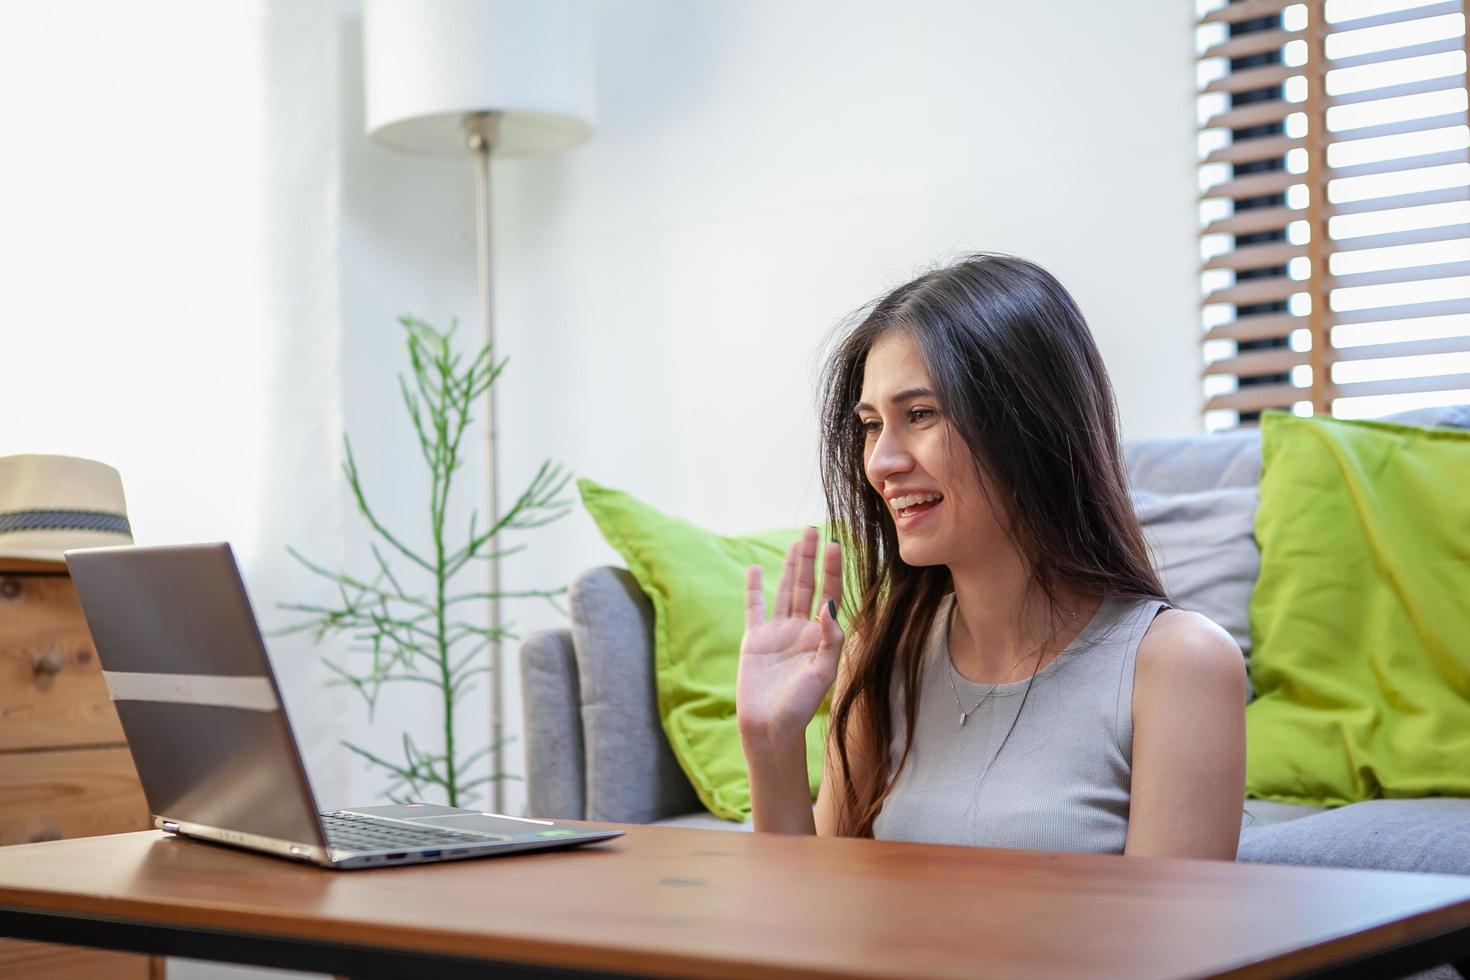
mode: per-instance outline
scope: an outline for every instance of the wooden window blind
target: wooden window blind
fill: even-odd
[[[1363,418],[1421,405],[1470,402],[1470,105],[1467,101],[1465,13],[1462,0],[1426,3],[1422,0],[1217,0],[1202,7],[1197,25],[1205,420],[1211,431],[1251,423],[1268,407]]]

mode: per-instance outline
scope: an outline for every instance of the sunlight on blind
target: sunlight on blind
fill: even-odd
[[[1461,3],[1410,0],[1312,0],[1307,4],[1245,0],[1198,5],[1201,233],[1206,424],[1212,430],[1252,421],[1261,408],[1282,407],[1310,413],[1314,397],[1340,417],[1362,417],[1425,405],[1470,402],[1470,130],[1467,125],[1465,18]],[[1321,26],[1321,55],[1311,54],[1316,24]],[[1320,80],[1320,99],[1308,99],[1312,78]],[[1313,220],[1325,231],[1322,242],[1312,242]],[[1312,362],[1326,366],[1326,377],[1314,378]],[[1313,352],[1314,330],[1328,345]]]
[[[1416,120],[1433,124],[1430,128],[1372,139],[1373,149],[1350,156],[1356,140],[1328,143],[1328,163],[1339,166],[1397,160],[1447,151],[1463,151],[1468,142],[1463,13],[1454,13],[1401,23],[1330,33],[1324,42],[1328,58],[1337,59],[1452,40],[1460,49],[1327,71],[1328,94],[1351,94],[1435,81],[1454,87],[1327,108],[1326,123],[1331,134]],[[1470,200],[1466,200],[1470,162],[1437,165],[1424,166],[1334,179],[1328,183],[1328,200],[1336,204],[1402,196],[1402,207],[1335,215],[1329,219],[1329,236],[1335,240],[1431,228],[1462,228],[1459,240],[1431,243],[1440,247],[1435,264],[1470,260]],[[1332,343],[1347,359],[1358,353],[1396,353],[1389,344],[1413,350],[1413,343],[1470,335],[1470,310],[1438,317],[1436,337],[1415,329],[1415,320],[1373,320],[1332,326]],[[1332,289],[1330,306],[1334,312],[1352,312],[1467,299],[1470,295],[1470,275],[1404,282],[1389,282]],[[1413,354],[1406,351],[1398,356],[1338,360],[1330,369],[1333,383],[1343,385],[1417,378],[1430,379],[1470,372],[1470,351],[1453,351]],[[1333,409],[1336,416],[1363,417],[1432,403],[1449,404],[1470,399],[1466,392],[1452,390],[1387,393],[1335,399]],[[1396,11],[1420,9],[1413,4],[1327,3],[1328,25]],[[1338,254],[1362,256],[1364,272],[1404,268],[1404,256],[1387,247]],[[1333,274],[1347,275],[1330,259]],[[1431,198],[1421,204],[1406,195]]]

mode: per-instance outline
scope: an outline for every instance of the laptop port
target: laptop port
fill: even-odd
[[[426,850],[421,852],[422,856],[426,858],[434,858],[440,856],[442,852],[438,849],[434,849],[432,850]]]
[[[406,852],[398,852],[385,855],[385,859],[391,861],[404,859],[408,856]]]

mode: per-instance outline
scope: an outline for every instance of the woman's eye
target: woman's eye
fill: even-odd
[[[910,410],[909,417],[911,422],[916,422],[925,420],[935,415],[934,410],[926,408],[915,408]]]
[[[860,427],[865,435],[869,435],[876,434],[881,428],[881,422],[877,420],[868,420],[860,422]]]

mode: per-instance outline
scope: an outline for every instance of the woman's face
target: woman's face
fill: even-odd
[[[896,529],[901,559],[912,566],[964,564],[1007,539],[980,483],[972,456],[941,405],[917,349],[906,330],[892,330],[879,338],[867,355],[857,415],[864,432],[864,460],[867,479],[885,502]]]

